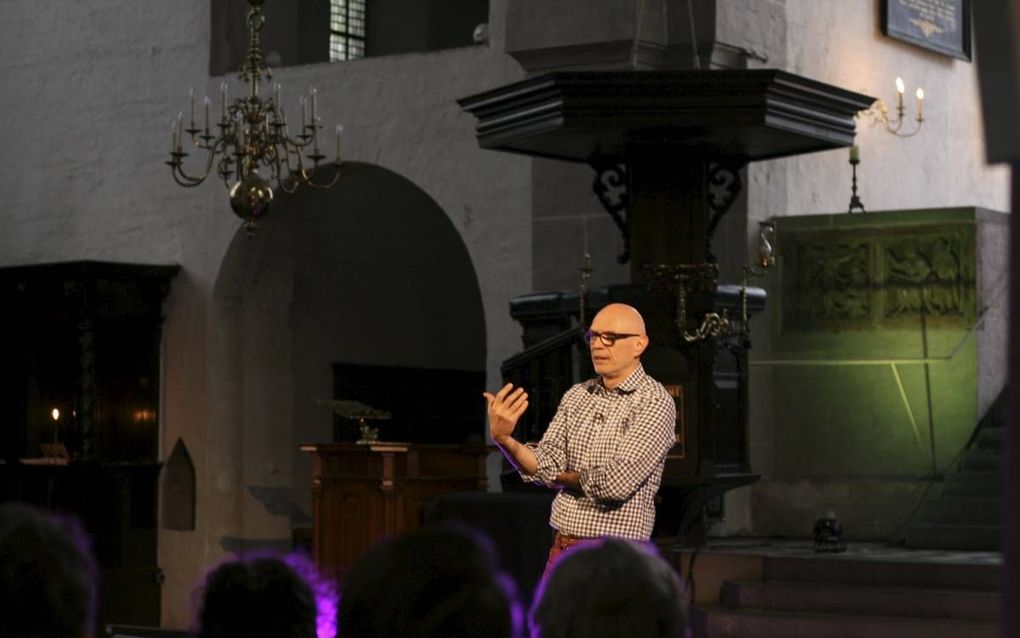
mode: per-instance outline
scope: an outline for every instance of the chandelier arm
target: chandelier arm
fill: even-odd
[[[183,158],[186,154],[174,153],[173,155],[174,159],[169,164],[171,165],[174,178],[178,183],[184,185],[181,180],[185,180],[189,186],[197,185],[203,182],[210,174],[215,156],[215,152],[211,151],[207,153],[207,157],[204,169],[196,176],[190,175],[184,170],[183,163]]]
[[[300,135],[295,137],[288,134],[288,133],[281,134],[281,142],[285,144],[287,147],[295,149],[303,149],[311,145],[313,137],[309,135],[308,136]]]
[[[172,176],[174,180],[178,185],[186,187],[194,187],[200,185],[205,180],[201,179],[195,179],[180,175],[178,170],[172,171]]]
[[[280,181],[281,173],[281,165],[279,153],[273,152],[268,159],[267,164],[270,168],[273,178],[278,182]]]
[[[323,183],[315,183],[311,178],[306,182],[310,187],[323,190],[331,188],[338,182],[341,172],[339,162],[331,162],[335,170],[332,178],[329,182]]]
[[[277,181],[277,183],[280,188],[284,192],[288,194],[292,194],[296,192],[300,185],[300,181],[294,180],[292,184],[288,186],[286,179],[282,179]]]

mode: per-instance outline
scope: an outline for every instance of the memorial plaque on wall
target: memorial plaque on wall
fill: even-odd
[[[934,51],[964,60],[971,61],[971,21],[970,8],[971,0],[883,0],[881,13],[882,17],[882,32],[889,36]]]

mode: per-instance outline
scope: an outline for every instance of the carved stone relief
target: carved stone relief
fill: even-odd
[[[975,312],[974,229],[972,225],[955,224],[943,226],[834,228],[796,230],[785,234],[781,250],[787,261],[783,270],[783,330],[846,329],[866,329],[910,324],[922,317],[944,325],[966,325],[973,321]]]
[[[799,315],[822,321],[863,319],[870,316],[871,308],[870,292],[872,277],[869,267],[869,246],[863,242],[840,242],[802,244],[797,247],[797,311]]]
[[[928,316],[964,315],[965,311],[963,305],[962,247],[958,236],[944,235],[930,235],[926,236],[904,238],[884,245],[885,287],[885,317],[915,316],[922,313]]]

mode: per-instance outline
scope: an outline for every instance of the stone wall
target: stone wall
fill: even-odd
[[[175,186],[165,165],[170,125],[180,110],[187,110],[188,89],[214,96],[224,78],[238,91],[236,78],[209,77],[210,3],[158,3],[115,0],[72,4],[15,0],[5,4],[0,33],[0,70],[5,88],[0,95],[0,118],[9,123],[0,152],[0,190],[6,202],[1,211],[0,261],[3,265],[83,259],[181,264],[182,268],[166,305],[161,424],[164,453],[181,437],[196,463],[198,528],[193,532],[160,531],[159,563],[166,572],[162,618],[169,627],[188,625],[187,595],[201,571],[233,542],[278,541],[289,525],[286,513],[271,512],[246,489],[246,481],[293,468],[295,439],[310,426],[294,424],[293,388],[274,384],[246,388],[230,379],[243,377],[244,365],[287,366],[288,345],[255,337],[239,344],[231,309],[244,308],[244,298],[216,298],[216,284],[225,256],[238,234],[239,221],[230,213],[224,188],[214,180],[192,190]],[[499,381],[498,363],[518,349],[518,330],[507,314],[507,299],[531,290],[530,160],[480,150],[475,140],[473,119],[460,111],[456,99],[523,77],[519,67],[502,53],[504,2],[492,2],[489,44],[459,49],[280,69],[275,75],[293,112],[299,94],[316,85],[325,123],[343,122],[345,158],[383,168],[414,184],[444,212],[471,259],[484,313],[485,365],[491,386]],[[277,335],[292,328],[279,304],[287,304],[289,271],[268,272],[261,284],[281,290],[263,316],[249,315],[249,335]],[[282,481],[299,489],[309,478],[296,470]],[[338,232],[335,249],[342,254],[344,237]],[[328,428],[330,417],[326,414],[315,428]],[[281,205],[276,214],[299,214]],[[276,232],[268,222],[264,234]]]
[[[161,418],[164,454],[179,437],[186,442],[196,465],[199,521],[195,532],[162,531],[159,562],[165,571],[164,624],[179,627],[188,624],[187,593],[204,566],[222,555],[228,539],[278,541],[289,520],[246,492],[246,480],[275,466],[293,471],[282,483],[300,489],[292,445],[307,426],[294,424],[296,389],[289,388],[270,413],[285,421],[281,430],[248,434],[276,385],[248,388],[235,382],[255,351],[261,365],[286,366],[288,353],[258,339],[238,341],[233,316],[245,303],[243,296],[216,296],[222,265],[238,236],[239,221],[230,214],[223,186],[214,182],[189,190],[173,185],[165,165],[171,121],[187,106],[188,88],[214,96],[223,77],[209,77],[210,3],[101,0],[85,3],[9,0],[0,27],[0,119],[8,123],[0,150],[0,225],[0,265],[84,259],[181,264],[166,310]],[[383,168],[416,185],[449,218],[473,265],[484,313],[485,363],[490,387],[499,382],[499,363],[519,349],[518,330],[507,314],[507,299],[533,290],[572,286],[587,243],[596,264],[593,286],[623,281],[627,270],[614,262],[621,247],[613,225],[591,193],[592,169],[478,150],[472,118],[462,113],[454,100],[525,77],[525,72],[505,51],[506,13],[521,17],[514,0],[491,0],[488,44],[459,49],[285,68],[275,74],[293,111],[298,94],[316,85],[325,121],[345,124],[345,158]],[[984,167],[974,67],[881,36],[875,1],[819,2],[812,0],[699,0],[693,3],[697,33],[684,29],[684,0],[631,0],[622,10],[657,7],[665,13],[634,16],[651,43],[710,44],[704,57],[712,65],[773,66],[890,100],[895,75],[928,91],[925,129],[905,141],[864,125],[861,129],[861,194],[869,210],[959,205],[1007,209],[1006,171]],[[850,193],[845,151],[753,164],[746,175],[747,196],[720,231],[730,244],[716,251],[736,265],[754,244],[745,220],[843,209]],[[773,400],[777,381],[770,368],[754,370],[751,436],[754,467],[768,476],[785,471],[771,446],[784,423]],[[615,4],[571,12],[561,37],[599,32]],[[728,498],[726,533],[755,530],[750,490]],[[253,316],[252,336],[293,330],[277,306],[263,317]],[[544,0],[531,6],[531,29],[560,25],[547,17],[558,5]],[[982,403],[1000,380],[1001,363],[981,369]],[[265,285],[281,285],[280,303],[289,303],[286,270],[266,273]],[[691,57],[660,58],[675,66],[692,65]],[[1002,248],[1001,236],[989,229],[986,240]],[[670,28],[656,30],[653,15],[662,15]],[[769,335],[755,326],[756,343],[768,343]],[[265,234],[288,225],[266,223]],[[978,336],[995,344],[993,331]]]

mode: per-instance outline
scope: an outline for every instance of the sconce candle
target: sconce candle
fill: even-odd
[[[851,145],[849,152],[849,158],[850,162],[860,162],[860,156],[859,147],[856,145]]]
[[[923,89],[919,87],[916,92],[918,110],[917,117],[918,122],[923,121],[923,107],[924,93]]]

